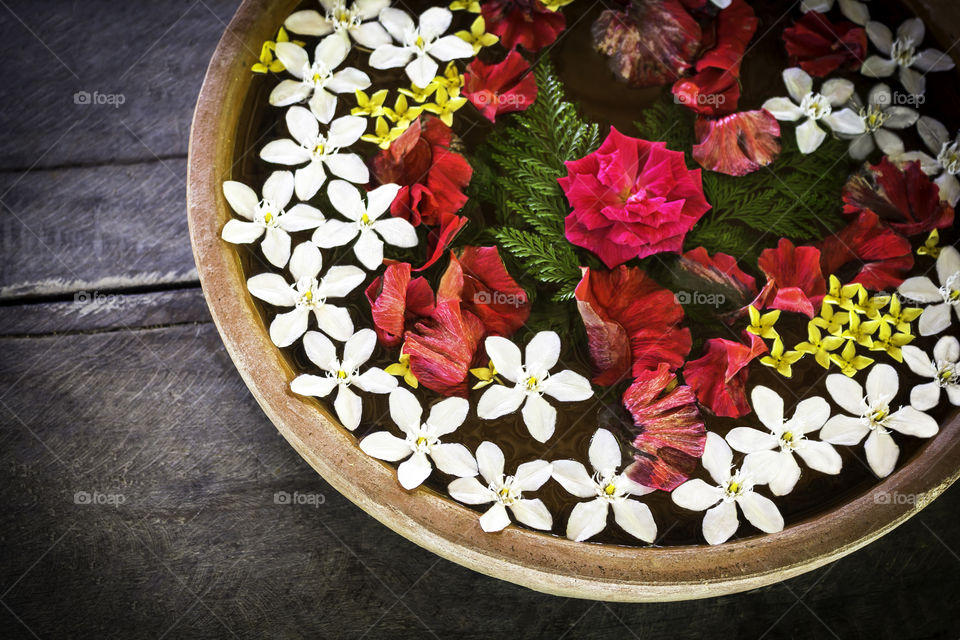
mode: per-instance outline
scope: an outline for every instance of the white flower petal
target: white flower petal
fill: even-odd
[[[479,519],[482,530],[486,532],[495,532],[503,529],[510,524],[510,519],[505,506],[501,503],[497,502],[490,507]]]
[[[826,132],[819,127],[816,121],[811,118],[807,120],[796,128],[796,137],[799,149],[801,153],[808,154],[813,153],[822,143],[826,136]]]
[[[918,321],[918,329],[921,336],[926,336],[939,334],[949,327],[951,323],[950,305],[946,303],[929,306],[924,309]]]
[[[940,283],[946,285],[948,279],[956,275],[960,274],[960,252],[953,245],[947,245],[942,248],[939,256],[936,262],[936,269]]]
[[[830,418],[822,428],[819,435],[822,440],[836,445],[846,445],[851,446],[859,443],[870,430],[861,418],[843,415],[838,415]]]
[[[332,32],[333,28],[332,24],[322,15],[317,10],[301,10],[293,13],[288,17],[284,23],[285,28],[291,32],[308,36],[323,36]]]
[[[350,48],[349,42],[343,38],[336,35],[331,35],[321,39],[314,51],[314,60],[321,63],[329,70],[337,68],[344,60],[349,52]]]
[[[359,221],[366,211],[360,193],[357,188],[348,182],[341,180],[332,180],[328,186],[327,193],[331,205],[347,218],[352,221]]]
[[[839,0],[840,10],[845,17],[856,24],[861,26],[866,25],[870,18],[869,11],[865,3],[855,0]]]
[[[397,378],[387,373],[382,369],[375,367],[371,367],[362,373],[356,376],[352,380],[353,384],[362,390],[371,393],[388,393],[397,388],[398,383]]]
[[[331,147],[338,148],[348,147],[358,141],[363,134],[367,126],[367,122],[365,118],[359,116],[347,115],[336,119],[331,122],[326,138],[327,142]]]
[[[353,371],[368,360],[372,354],[377,342],[376,334],[372,329],[366,328],[358,331],[347,340],[344,346],[344,354],[342,365],[346,371]]]
[[[888,476],[893,470],[899,455],[899,448],[889,434],[875,430],[871,432],[865,443],[865,450],[868,464],[877,476],[882,478]]]
[[[405,67],[406,74],[415,86],[427,86],[437,74],[439,67],[437,62],[427,55],[420,54],[412,59]]]
[[[351,431],[356,429],[360,422],[362,411],[362,399],[345,385],[340,385],[336,398],[334,402],[334,407],[338,418],[344,427]]]
[[[939,50],[930,48],[919,52],[912,65],[924,72],[935,72],[946,71],[954,68],[954,64],[949,55]]]
[[[777,436],[748,427],[736,427],[727,434],[726,439],[732,448],[743,453],[750,453],[769,450],[777,446],[778,442]]]
[[[448,61],[454,59],[470,58],[474,56],[473,45],[455,35],[451,35],[441,38],[429,45],[429,53],[432,57],[442,61]]]
[[[403,42],[407,34],[412,33],[416,27],[411,17],[405,12],[399,9],[393,8],[385,8],[379,14],[379,21],[394,39],[400,42]]]
[[[798,67],[786,68],[782,73],[783,80],[790,96],[796,103],[800,103],[812,90],[812,79],[804,70]]]
[[[291,238],[283,229],[272,227],[266,229],[265,235],[261,247],[263,254],[270,264],[279,268],[285,267],[290,256]]]
[[[502,479],[504,471],[504,457],[500,448],[492,442],[484,441],[476,448],[476,457],[479,472],[488,484],[494,484]]]
[[[430,455],[439,470],[446,474],[461,477],[468,477],[475,476],[478,472],[477,464],[471,453],[464,445],[457,443],[442,443],[433,447]]]
[[[320,189],[326,179],[326,173],[322,161],[312,159],[309,163],[295,172],[295,191],[298,198],[303,201],[312,199]]]
[[[734,534],[739,526],[739,522],[736,511],[736,505],[732,502],[723,502],[710,509],[705,513],[702,525],[703,534],[708,544],[715,545],[725,542]]]
[[[616,438],[609,430],[600,428],[592,436],[588,451],[589,461],[596,471],[600,472],[601,476],[611,476],[620,467],[622,460],[620,445]]]
[[[724,485],[730,477],[733,455],[729,446],[722,437],[713,432],[706,432],[706,442],[701,462],[703,466],[718,485]]]
[[[484,344],[488,357],[493,364],[498,374],[511,382],[518,382],[518,375],[522,368],[521,353],[518,347],[508,339],[498,336],[491,336],[486,338]]]
[[[904,143],[900,137],[894,133],[886,129],[879,129],[873,134],[877,144],[883,154],[891,157],[895,157],[901,154],[905,151]]]
[[[373,223],[372,228],[387,244],[398,247],[404,248],[408,248],[417,246],[418,242],[416,231],[412,224],[405,219],[396,217],[378,220]]]
[[[317,276],[322,267],[322,256],[317,246],[313,243],[308,241],[300,243],[294,249],[290,259],[289,269],[294,278],[298,281],[304,278],[313,278]]]
[[[948,384],[945,388],[949,400],[952,404],[956,406],[960,406],[960,385],[956,384]]]
[[[588,379],[570,370],[564,370],[548,377],[541,385],[542,392],[561,401],[572,402],[585,400],[593,396],[593,390]]]
[[[405,388],[397,388],[390,393],[389,400],[389,407],[391,418],[394,422],[405,434],[412,435],[418,433],[421,425],[422,417],[422,408],[414,394]]]
[[[700,479],[691,479],[678,486],[670,495],[674,503],[683,508],[695,511],[703,511],[714,505],[723,498],[724,492],[720,487],[709,484]]]
[[[882,125],[887,129],[903,129],[913,125],[918,121],[919,114],[916,110],[902,106],[893,106],[886,109],[884,112],[886,119]]]
[[[954,175],[945,172],[934,181],[938,186],[940,190],[940,199],[953,207],[957,206],[958,201],[960,201],[960,180]]]
[[[405,458],[411,454],[411,450],[410,446],[406,440],[399,438],[385,431],[381,431],[368,435],[359,442],[360,449],[372,457],[385,461],[394,462]]]
[[[278,274],[268,273],[262,273],[249,278],[247,282],[248,291],[255,297],[275,306],[293,306],[296,302],[297,298],[295,293],[284,278]]]
[[[370,229],[365,229],[360,232],[358,240],[354,245],[354,253],[359,262],[366,268],[370,270],[376,270],[383,264],[383,248],[384,244],[377,234]]]
[[[326,376],[320,376],[308,374],[301,374],[292,381],[290,387],[292,392],[299,395],[319,397],[326,397],[337,385],[336,379]],[[409,447],[406,452],[409,453]]]
[[[850,135],[859,134],[865,132],[865,124],[859,114],[848,108],[837,111],[834,111],[828,115],[824,116],[821,120],[835,132],[841,134]]]
[[[426,454],[422,452],[415,452],[407,460],[400,464],[397,470],[398,479],[401,485],[405,489],[410,490],[419,486],[432,473],[432,466]]]
[[[289,73],[299,79],[302,79],[303,70],[309,63],[309,56],[306,50],[302,47],[291,42],[278,42],[275,47],[275,54],[278,60],[282,62]]]
[[[814,396],[805,399],[798,403],[793,416],[787,423],[785,430],[798,431],[804,434],[820,429],[830,416],[831,410],[828,402],[824,399],[818,396]]]
[[[913,408],[919,411],[926,411],[933,408],[939,404],[941,395],[941,388],[936,380],[931,382],[915,386],[911,391],[910,398],[910,403]],[[906,353],[904,357],[906,360]]]
[[[912,345],[905,345],[901,350],[903,360],[914,373],[923,377],[932,378],[936,377],[938,373],[937,368],[929,356],[921,349]],[[937,346],[948,338],[944,337],[938,342]],[[934,357],[937,357],[935,349]]]
[[[225,181],[222,186],[223,193],[228,203],[235,213],[249,220],[253,220],[258,210],[259,198],[255,191],[246,185],[236,181]]]
[[[865,384],[867,402],[870,407],[874,408],[886,405],[894,398],[899,388],[899,378],[895,369],[887,364],[876,364],[869,371]]]
[[[306,149],[302,149],[302,147],[312,148],[316,143],[319,135],[319,124],[316,118],[309,109],[301,106],[293,106],[288,109],[285,115],[285,119],[288,130],[293,138],[299,143],[303,152],[309,154]]]
[[[795,451],[808,467],[824,474],[835,475],[839,473],[842,467],[842,459],[840,455],[832,445],[828,443],[812,440],[807,440]]]
[[[600,498],[585,502],[581,502],[575,505],[569,516],[566,529],[567,538],[578,542],[588,539],[600,532],[606,527],[608,514],[608,502]]]
[[[481,419],[489,420],[513,413],[518,409],[523,402],[526,395],[523,389],[519,387],[509,387],[493,383],[482,395],[477,406],[477,414]]]
[[[758,385],[751,391],[751,403],[758,419],[766,427],[776,434],[781,433],[784,419],[784,404],[781,396],[771,389],[767,387]]]
[[[768,99],[762,106],[762,109],[766,110],[778,120],[783,121],[796,121],[803,115],[803,111],[789,99],[784,97]]]
[[[371,81],[368,75],[364,72],[358,69],[351,67],[347,67],[333,75],[327,83],[325,88],[330,92],[338,94],[347,93],[351,94],[358,90],[363,90],[367,88],[371,85]]]
[[[369,65],[375,69],[390,69],[404,66],[413,58],[414,54],[410,49],[389,44],[377,47],[371,54],[369,60]]]
[[[880,78],[887,77],[893,74],[897,67],[896,62],[876,55],[871,55],[863,63],[860,70],[862,75],[874,78]]]
[[[799,465],[792,454],[788,452],[781,452],[776,454],[780,461],[777,469],[768,482],[769,487],[772,493],[776,496],[781,496],[789,494],[794,488],[801,475],[801,469]]]
[[[532,375],[543,375],[556,365],[561,349],[561,342],[558,334],[552,331],[540,331],[528,343],[525,350],[525,364],[527,372]]]
[[[750,453],[746,456],[742,465],[741,470],[744,475],[748,476],[751,481],[756,484],[767,484],[774,480],[780,471],[783,462],[782,453],[779,449],[773,451],[769,449]]]
[[[839,406],[849,413],[857,416],[862,415],[868,411],[868,407],[864,399],[864,390],[858,382],[842,374],[831,374],[826,379],[826,387],[832,398]]]
[[[629,534],[648,543],[653,543],[656,538],[657,528],[651,512],[647,505],[635,500],[627,500],[613,503],[613,509],[616,523]]]
[[[356,42],[362,46],[372,50],[391,43],[391,38],[385,29],[379,24],[375,22],[368,22],[359,25],[350,31],[351,35]]]
[[[452,481],[448,486],[448,492],[451,497],[460,502],[467,504],[482,504],[490,502],[494,500],[495,496],[490,489],[479,482],[477,478],[473,477],[464,477]]]
[[[903,434],[921,438],[930,438],[938,432],[938,424],[935,419],[911,406],[904,406],[889,416],[884,425]]]
[[[426,420],[426,424],[431,427],[437,436],[442,436],[453,432],[463,424],[469,412],[469,401],[463,398],[455,397],[449,397],[433,405]]]
[[[541,396],[533,394],[528,396],[521,412],[525,424],[533,438],[539,442],[546,442],[553,434],[555,430],[557,410]]]
[[[319,210],[312,206],[303,203],[299,203],[285,212],[282,216],[279,217],[278,223],[283,230],[290,232],[297,232],[315,228],[324,221],[324,216]]]
[[[332,373],[336,373],[339,368],[339,364],[335,347],[328,337],[317,331],[309,331],[305,333],[303,340],[303,345],[307,356],[310,361],[324,371]]]
[[[319,283],[318,290],[320,297],[327,298],[336,298],[345,297],[364,281],[365,277],[365,273],[357,267],[350,265],[338,265],[329,268],[324,276]]]
[[[869,21],[866,25],[866,32],[871,42],[883,53],[889,55],[892,49],[893,35],[890,29],[885,25],[879,22],[873,21]]]
[[[282,107],[297,103],[302,101],[309,97],[312,92],[312,87],[299,81],[287,79],[280,82],[272,91],[269,97],[269,103],[274,106]]]
[[[876,147],[873,139],[873,135],[869,133],[865,133],[855,137],[851,142],[848,151],[852,159],[859,160],[865,160]]]
[[[365,184],[370,181],[369,170],[361,158],[357,154],[349,153],[336,153],[325,158],[325,162],[331,173],[342,179],[359,184]]]
[[[933,356],[935,360],[956,363],[960,360],[960,340],[953,336],[944,336],[938,340],[933,350]]]
[[[286,347],[291,345],[306,332],[309,314],[307,308],[296,308],[288,312],[277,315],[270,324],[269,332],[271,339],[276,346],[281,347]]]
[[[290,139],[278,139],[270,142],[264,146],[260,153],[260,158],[269,163],[288,165],[297,165],[306,162],[310,159],[310,153],[295,141]],[[314,119],[311,113],[311,119]]]
[[[325,304],[314,309],[314,313],[319,329],[335,340],[342,342],[348,340],[354,331],[354,326],[347,309],[329,304]]]
[[[344,246],[354,239],[359,234],[359,229],[356,223],[332,219],[327,219],[318,226],[316,232],[311,236],[311,241],[318,246],[326,249]]]
[[[912,300],[924,303],[928,303],[941,301],[942,297],[939,292],[939,288],[927,277],[923,276],[917,276],[905,279],[898,288],[898,292],[903,296]]]
[[[917,17],[908,19],[901,23],[896,32],[897,38],[906,41],[910,41],[913,45],[918,45],[923,41],[925,34],[925,27],[923,22],[920,18]]]
[[[329,122],[335,114],[337,105],[337,100],[336,96],[325,89],[319,88],[314,90],[313,94],[308,102],[311,111],[321,123],[325,123]]]
[[[552,474],[552,464],[543,460],[535,460],[529,462],[523,463],[518,466],[514,477],[516,485],[521,492],[535,491],[541,488],[550,478]]]
[[[548,509],[540,499],[522,499],[510,506],[510,509],[516,519],[523,524],[532,528],[543,530],[548,530],[552,528],[553,524],[552,517]]]
[[[851,81],[840,78],[833,78],[824,82],[819,93],[828,100],[832,106],[837,107],[849,101],[853,95],[855,87]]]
[[[588,498],[596,495],[597,486],[582,463],[574,460],[559,460],[552,463],[552,476],[568,493],[581,498]]]
[[[235,244],[248,244],[253,242],[260,238],[263,234],[265,229],[262,225],[250,222],[234,219],[230,219],[224,226],[221,233],[221,238],[226,241]]]
[[[914,70],[906,67],[900,67],[899,78],[901,83],[907,91],[915,97],[924,95],[926,83],[925,76]]]
[[[784,524],[782,516],[773,501],[752,491],[747,491],[735,500],[743,512],[746,519],[757,528],[767,533],[782,531]]]
[[[447,31],[452,21],[452,14],[450,10],[442,7],[431,7],[422,13],[419,20],[419,32],[422,38],[428,42],[434,40]]]
[[[949,141],[949,134],[947,128],[939,121],[929,116],[921,116],[917,123],[917,130],[928,149],[938,155],[943,145]]]

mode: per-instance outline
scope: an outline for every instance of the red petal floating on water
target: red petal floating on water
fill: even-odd
[[[424,278],[411,279],[411,266],[407,263],[394,263],[387,266],[382,276],[377,277],[366,289],[365,295],[370,305],[376,332],[381,343],[387,347],[396,347],[401,343],[403,334],[407,327],[417,319],[431,315],[434,308],[434,296],[429,284]]]
[[[847,263],[854,261],[864,264],[852,282],[860,283],[868,289],[879,291],[898,287],[914,264],[913,252],[909,240],[883,224],[872,211],[863,210],[858,217],[842,230],[825,238],[822,243],[821,266],[823,272],[831,274]]]
[[[497,35],[504,47],[512,49],[519,45],[530,51],[536,51],[554,42],[566,26],[563,12],[547,10],[539,0],[490,0],[481,3],[481,11],[487,31]]]
[[[463,93],[488,120],[494,122],[497,115],[525,110],[533,104],[537,95],[536,79],[530,71],[530,64],[515,50],[511,50],[502,62],[490,65],[476,59],[466,67]]]
[[[417,323],[405,336],[403,351],[409,358],[410,369],[421,385],[446,396],[450,395],[467,396],[467,376],[484,330],[481,321],[471,313],[462,311],[458,301],[450,300],[438,304],[430,318]]]
[[[855,71],[859,69],[867,54],[867,37],[865,29],[851,22],[831,23],[827,16],[810,10],[792,26],[784,30],[783,37],[792,66],[798,66],[812,76],[824,77],[839,69],[846,71]]]
[[[795,247],[787,238],[781,238],[776,249],[767,249],[762,252],[758,260],[758,266],[768,278],[766,285],[752,304],[759,309],[766,308],[778,309],[804,314],[811,318],[817,313],[822,299],[826,292],[826,282],[822,274],[820,265],[821,251],[815,247],[805,246]]]
[[[720,338],[714,338],[707,341],[704,355],[699,359],[687,362],[683,370],[684,379],[693,388],[700,403],[718,416],[729,417],[741,417],[750,413],[751,409],[745,393],[745,386],[748,375],[747,365],[755,358],[768,350],[762,339],[751,333],[746,333],[750,341],[749,346],[742,343]]]
[[[695,124],[695,130],[699,143],[693,147],[693,158],[706,169],[734,176],[743,176],[773,162],[780,153],[781,147],[779,140],[780,128],[775,118],[763,110],[736,113],[716,120],[698,118]]]

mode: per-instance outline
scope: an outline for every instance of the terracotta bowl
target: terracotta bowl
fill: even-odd
[[[808,520],[792,524],[780,533],[751,537],[716,546],[645,548],[580,543],[514,526],[496,534],[485,534],[479,527],[477,513],[427,488],[405,492],[396,481],[394,468],[362,453],[354,437],[316,402],[288,392],[294,371],[271,340],[247,290],[238,252],[218,234],[231,215],[221,190],[222,182],[232,177],[236,145],[244,143],[241,116],[253,77],[249,70],[263,41],[270,39],[300,0],[245,0],[229,25],[212,58],[197,104],[191,132],[188,177],[188,215],[193,249],[203,290],[226,349],[251,391],[278,430],[327,482],[366,512],[401,535],[443,557],[485,574],[556,595],[614,601],[658,601],[702,598],[741,591],[774,583],[830,563],[880,537],[925,507],[960,475],[960,417],[955,416],[904,466],[864,494]],[[960,8],[951,0],[910,2],[941,42],[955,42],[960,34]],[[883,499],[894,494],[917,496],[910,504]]]

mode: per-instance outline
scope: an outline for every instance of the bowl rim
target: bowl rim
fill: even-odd
[[[200,282],[214,323],[233,362],[258,403],[281,434],[328,483],[364,511],[409,540],[445,558],[479,572],[539,591],[561,596],[613,601],[668,601],[718,596],[767,585],[804,573],[842,557],[887,533],[926,506],[960,476],[960,415],[955,415],[917,452],[912,460],[862,495],[776,533],[753,536],[714,546],[635,547],[573,542],[561,537],[514,526],[492,535],[481,531],[476,512],[426,487],[407,492],[397,483],[394,468],[361,452],[354,437],[315,401],[291,394],[288,386],[295,373],[271,340],[247,290],[237,250],[219,238],[220,228],[231,217],[219,185],[231,175],[241,109],[253,79],[248,67],[257,59],[261,42],[271,39],[285,16],[299,4],[299,0],[244,0],[226,29],[210,61],[196,105],[190,135],[187,181],[187,206],[189,231]],[[895,495],[912,496],[912,500],[890,500]]]

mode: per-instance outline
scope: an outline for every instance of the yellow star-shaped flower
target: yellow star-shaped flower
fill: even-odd
[[[835,311],[832,305],[825,304],[821,306],[820,316],[815,318],[811,321],[815,326],[826,331],[832,335],[841,335],[843,328],[849,321],[850,313],[845,311]]]
[[[904,333],[912,333],[911,327],[910,323],[917,319],[923,311],[923,308],[903,307],[902,308],[900,298],[894,294],[891,298],[887,312],[882,318],[883,322],[890,324],[898,331]]]
[[[416,389],[419,385],[418,379],[413,373],[410,368],[410,356],[401,352],[398,362],[390,365],[385,368],[385,372],[394,376],[402,377],[405,383],[412,388]]]
[[[357,100],[358,106],[351,109],[351,115],[358,116],[377,117],[383,115],[384,111],[383,105],[388,95],[388,90],[384,89],[376,92],[369,96],[363,90],[356,90],[355,95]]]
[[[479,0],[455,0],[447,7],[452,11],[464,10],[470,13],[480,13],[481,9]]]
[[[405,95],[400,95],[395,102],[393,108],[385,107],[383,111],[386,118],[393,122],[395,127],[401,131],[406,130],[413,121],[420,116],[424,109],[424,106],[409,106]]]
[[[848,311],[856,311],[856,301],[860,292],[864,287],[858,283],[851,283],[843,286],[835,275],[830,275],[828,292],[823,299],[824,304],[836,305]]]
[[[387,149],[394,140],[401,134],[403,130],[396,127],[392,128],[388,125],[386,120],[382,117],[377,117],[376,121],[374,134],[365,134],[361,136],[361,140],[376,144],[382,149]]]
[[[494,382],[502,383],[498,377],[498,373],[492,361],[490,361],[487,368],[478,368],[470,369],[470,373],[480,380],[471,388],[476,389],[480,389]]]
[[[830,359],[834,364],[838,366],[843,374],[852,377],[859,371],[871,365],[874,361],[873,359],[865,356],[857,355],[856,350],[856,343],[853,341],[848,341],[841,354],[834,353],[830,354]]]
[[[442,122],[448,126],[452,126],[453,120],[453,113],[463,107],[467,102],[466,97],[449,97],[446,89],[442,86],[437,89],[435,96],[435,102],[424,105],[423,109],[438,116]]]
[[[879,319],[882,315],[881,310],[891,301],[891,296],[880,294],[871,297],[865,288],[861,288],[858,294],[858,300],[855,308],[856,312],[864,315],[871,320]]]
[[[425,89],[411,83],[410,88],[402,88],[398,91],[405,96],[412,99],[417,103],[421,104],[427,101],[435,92],[439,85],[436,79],[429,83]]]
[[[873,340],[873,344],[870,348],[871,351],[884,351],[891,357],[898,362],[903,362],[903,358],[901,348],[916,338],[908,333],[893,333],[891,325],[886,323],[882,323],[879,328],[877,335]]]
[[[556,11],[560,8],[566,6],[574,0],[541,0],[541,2],[545,8],[551,11]]]
[[[444,71],[444,75],[435,77],[434,82],[439,86],[445,88],[449,97],[456,97],[460,95],[460,91],[465,83],[465,78],[460,72],[454,61],[450,61]]]
[[[930,233],[925,241],[923,246],[919,247],[915,252],[919,255],[925,255],[934,259],[938,258],[940,253],[939,240],[939,233],[937,229],[933,229]]]
[[[860,317],[856,314],[851,314],[848,328],[840,335],[844,338],[846,338],[864,347],[868,348],[872,347],[873,343],[872,335],[875,333],[882,322],[878,320],[861,321]]]
[[[799,352],[812,354],[818,364],[824,368],[829,368],[830,362],[830,352],[840,347],[845,341],[844,337],[830,335],[823,337],[817,325],[812,321],[808,323],[808,341],[799,343],[795,349]]]
[[[267,41],[263,43],[258,62],[251,67],[251,72],[263,74],[270,72],[277,73],[285,70],[285,67],[279,59],[274,58],[274,53],[277,42],[289,42],[289,36],[284,28],[280,26],[276,41]],[[304,46],[305,43],[301,41],[292,41],[299,46]]]
[[[751,305],[748,308],[750,322],[747,331],[766,339],[773,339],[778,337],[778,332],[773,328],[780,316],[780,310],[771,311],[765,314],[761,315],[758,309]]]
[[[478,16],[472,23],[469,31],[465,30],[456,32],[455,35],[473,46],[475,55],[479,53],[482,48],[491,46],[497,43],[499,40],[498,36],[485,32],[485,22],[483,16]]]
[[[792,377],[792,372],[791,365],[801,359],[804,354],[797,351],[790,351],[784,352],[784,346],[781,339],[777,337],[768,355],[761,358],[760,362],[765,365],[774,368],[781,375],[785,377]]]

